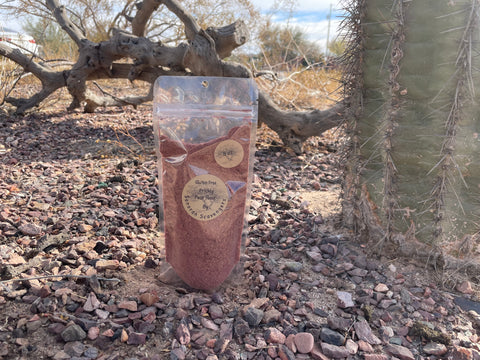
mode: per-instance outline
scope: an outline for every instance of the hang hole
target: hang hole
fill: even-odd
[[[205,81],[201,81],[203,82],[201,83],[204,88],[208,88],[209,84],[208,81],[204,80]]]

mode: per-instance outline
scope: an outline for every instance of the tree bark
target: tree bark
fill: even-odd
[[[5,100],[16,107],[16,113],[20,114],[36,106],[47,97],[62,87],[66,87],[73,98],[67,110],[82,108],[87,112],[95,111],[97,107],[130,105],[135,106],[152,99],[154,80],[160,75],[185,75],[233,77],[253,77],[245,66],[223,60],[248,40],[248,30],[242,20],[223,27],[210,27],[205,30],[200,27],[192,16],[186,12],[176,0],[145,0],[137,5],[138,9],[135,16],[131,19],[132,33],[115,29],[111,38],[107,41],[96,43],[86,38],[81,31],[68,17],[65,8],[56,0],[46,0],[46,5],[60,26],[78,46],[79,52],[77,60],[69,70],[56,71],[45,64],[35,62],[29,57],[0,43],[0,54],[16,62],[39,79],[43,85],[40,92],[28,99],[15,99],[10,97]],[[308,137],[319,135],[325,130],[340,125],[342,120],[343,102],[325,111],[295,112],[282,111],[264,92],[260,92],[259,101],[259,121],[266,124],[279,135],[283,142],[297,153],[301,153],[303,143]],[[165,45],[160,42],[153,42],[144,36],[146,25],[153,13],[159,9],[162,4],[183,22],[187,41],[174,47]],[[148,82],[150,86],[149,94],[142,96],[115,97],[104,92],[100,95],[94,93],[90,88],[92,81],[106,78],[126,78],[131,81],[140,80]],[[123,59],[130,59],[132,63],[119,63]]]

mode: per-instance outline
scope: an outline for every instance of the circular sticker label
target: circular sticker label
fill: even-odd
[[[222,214],[226,207],[228,200],[228,191],[226,186],[221,179],[213,175],[206,174],[197,176],[190,180],[184,187],[182,194],[182,200],[183,206],[187,213],[195,219],[204,221],[211,220]]]
[[[242,162],[244,155],[244,151],[242,145],[238,142],[234,140],[226,140],[219,143],[216,148],[214,154],[215,161],[221,166],[225,168],[232,168],[238,165]]]

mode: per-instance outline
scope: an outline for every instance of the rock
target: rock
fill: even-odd
[[[249,325],[244,319],[240,318],[236,319],[234,324],[233,329],[235,336],[240,337],[242,337],[247,334],[251,332]]]
[[[119,261],[117,260],[99,260],[95,263],[95,267],[98,271],[113,270],[120,268],[119,267]]]
[[[352,294],[348,292],[342,291],[337,291],[337,305],[341,308],[347,308],[354,307],[355,305],[352,298]]]
[[[130,311],[135,312],[137,311],[138,305],[136,301],[122,301],[117,305],[119,309],[125,309]]]
[[[278,351],[278,357],[282,360],[296,360],[295,354],[286,346],[282,344],[282,345],[279,346]]]
[[[285,268],[289,271],[295,272],[299,272],[302,271],[303,267],[303,264],[299,262],[290,261],[290,262],[285,263]]]
[[[378,345],[382,343],[382,342],[378,337],[373,334],[371,329],[367,321],[366,320],[362,320],[354,323],[354,327],[358,337],[361,340],[363,340],[372,345]]]
[[[279,310],[275,309],[271,309],[266,311],[265,311],[262,321],[263,323],[267,324],[275,322],[279,322],[281,318],[282,314]]]
[[[330,344],[332,344],[338,346],[343,346],[345,341],[345,336],[341,334],[326,327],[322,327],[320,334],[320,339],[324,342]]]
[[[80,357],[83,353],[85,349],[85,345],[78,341],[72,341],[74,342],[70,342],[66,343],[63,350],[69,355],[73,357]]]
[[[94,340],[99,336],[100,330],[98,327],[94,326],[88,329],[88,337],[90,340]]]
[[[363,340],[359,340],[357,343],[358,346],[361,351],[368,353],[372,353],[374,350],[372,346],[367,342]]]
[[[76,324],[73,324],[68,326],[61,332],[61,336],[62,338],[65,342],[80,341],[86,338],[87,334],[85,332],[80,326]]]
[[[315,344],[311,352],[310,353],[311,358],[315,360],[332,360],[325,355],[324,355],[319,347]]]
[[[18,229],[23,235],[32,236],[37,236],[42,234],[42,228],[36,224],[32,223],[26,223],[19,226]]]
[[[255,327],[259,325],[264,315],[264,311],[253,307],[250,307],[245,311],[244,318],[250,326]]]
[[[187,325],[182,321],[177,328],[175,334],[176,338],[180,344],[185,345],[190,343],[191,338],[190,336],[190,332]]]
[[[292,352],[296,353],[297,351],[295,343],[295,334],[291,334],[286,337],[285,344]]]
[[[148,336],[144,333],[131,332],[128,336],[127,344],[132,345],[141,345],[146,343],[146,336]]]
[[[346,344],[345,342],[345,347],[351,355],[355,355],[358,351],[359,347],[357,343],[350,339],[347,339]]]
[[[295,336],[294,340],[296,349],[299,353],[306,354],[311,352],[313,348],[314,344],[314,338],[312,334],[307,332],[300,332],[295,335]]]
[[[213,304],[211,306],[210,304],[209,311],[210,317],[214,320],[223,318],[224,316],[222,308],[219,305]]]
[[[446,356],[447,359],[462,360],[466,360],[473,359],[473,354],[472,350],[467,348],[454,345],[448,352]]]
[[[99,350],[95,347],[89,347],[84,351],[83,356],[86,357],[88,359],[97,359],[99,352]]]
[[[274,343],[277,344],[284,344],[285,342],[286,336],[279,330],[275,328],[268,328],[265,333],[264,336],[265,340],[270,344]]]
[[[98,309],[101,304],[99,300],[97,298],[94,292],[90,292],[88,296],[87,295],[87,299],[85,302],[83,307],[84,311],[89,312],[91,312],[97,309]]]
[[[349,356],[350,354],[348,350],[344,347],[337,346],[330,344],[321,342],[321,346],[323,354],[330,358],[338,359],[341,358],[345,358]]]
[[[379,354],[364,354],[364,360],[389,360],[389,357],[387,355]]]
[[[384,293],[386,293],[389,289],[387,285],[382,283],[380,283],[375,286],[374,291]]]
[[[432,343],[427,343],[423,348],[423,350],[426,354],[431,355],[441,356],[445,354],[447,352],[447,348],[444,344]]]
[[[156,303],[160,300],[159,296],[156,293],[152,292],[145,292],[139,296],[139,300],[144,304],[147,306],[151,306]]]
[[[408,348],[398,345],[389,344],[385,346],[385,351],[389,353],[389,354],[398,358],[401,360],[415,360],[415,358],[411,351]]]
[[[460,283],[456,286],[456,290],[463,294],[473,294],[474,291],[470,282],[466,280]]]
[[[186,355],[182,348],[175,348],[170,352],[170,356],[169,359],[172,360],[184,360]]]

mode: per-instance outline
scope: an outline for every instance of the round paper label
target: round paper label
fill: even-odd
[[[221,166],[225,168],[232,168],[238,165],[242,162],[244,155],[244,151],[242,145],[238,142],[234,140],[226,140],[219,143],[216,148],[214,154],[215,159],[217,163]]]
[[[222,214],[226,207],[228,200],[228,192],[227,188],[221,179],[213,175],[206,174],[197,176],[190,180],[185,186],[182,192],[182,201],[184,208],[189,215],[198,220],[206,221],[211,220]]]

